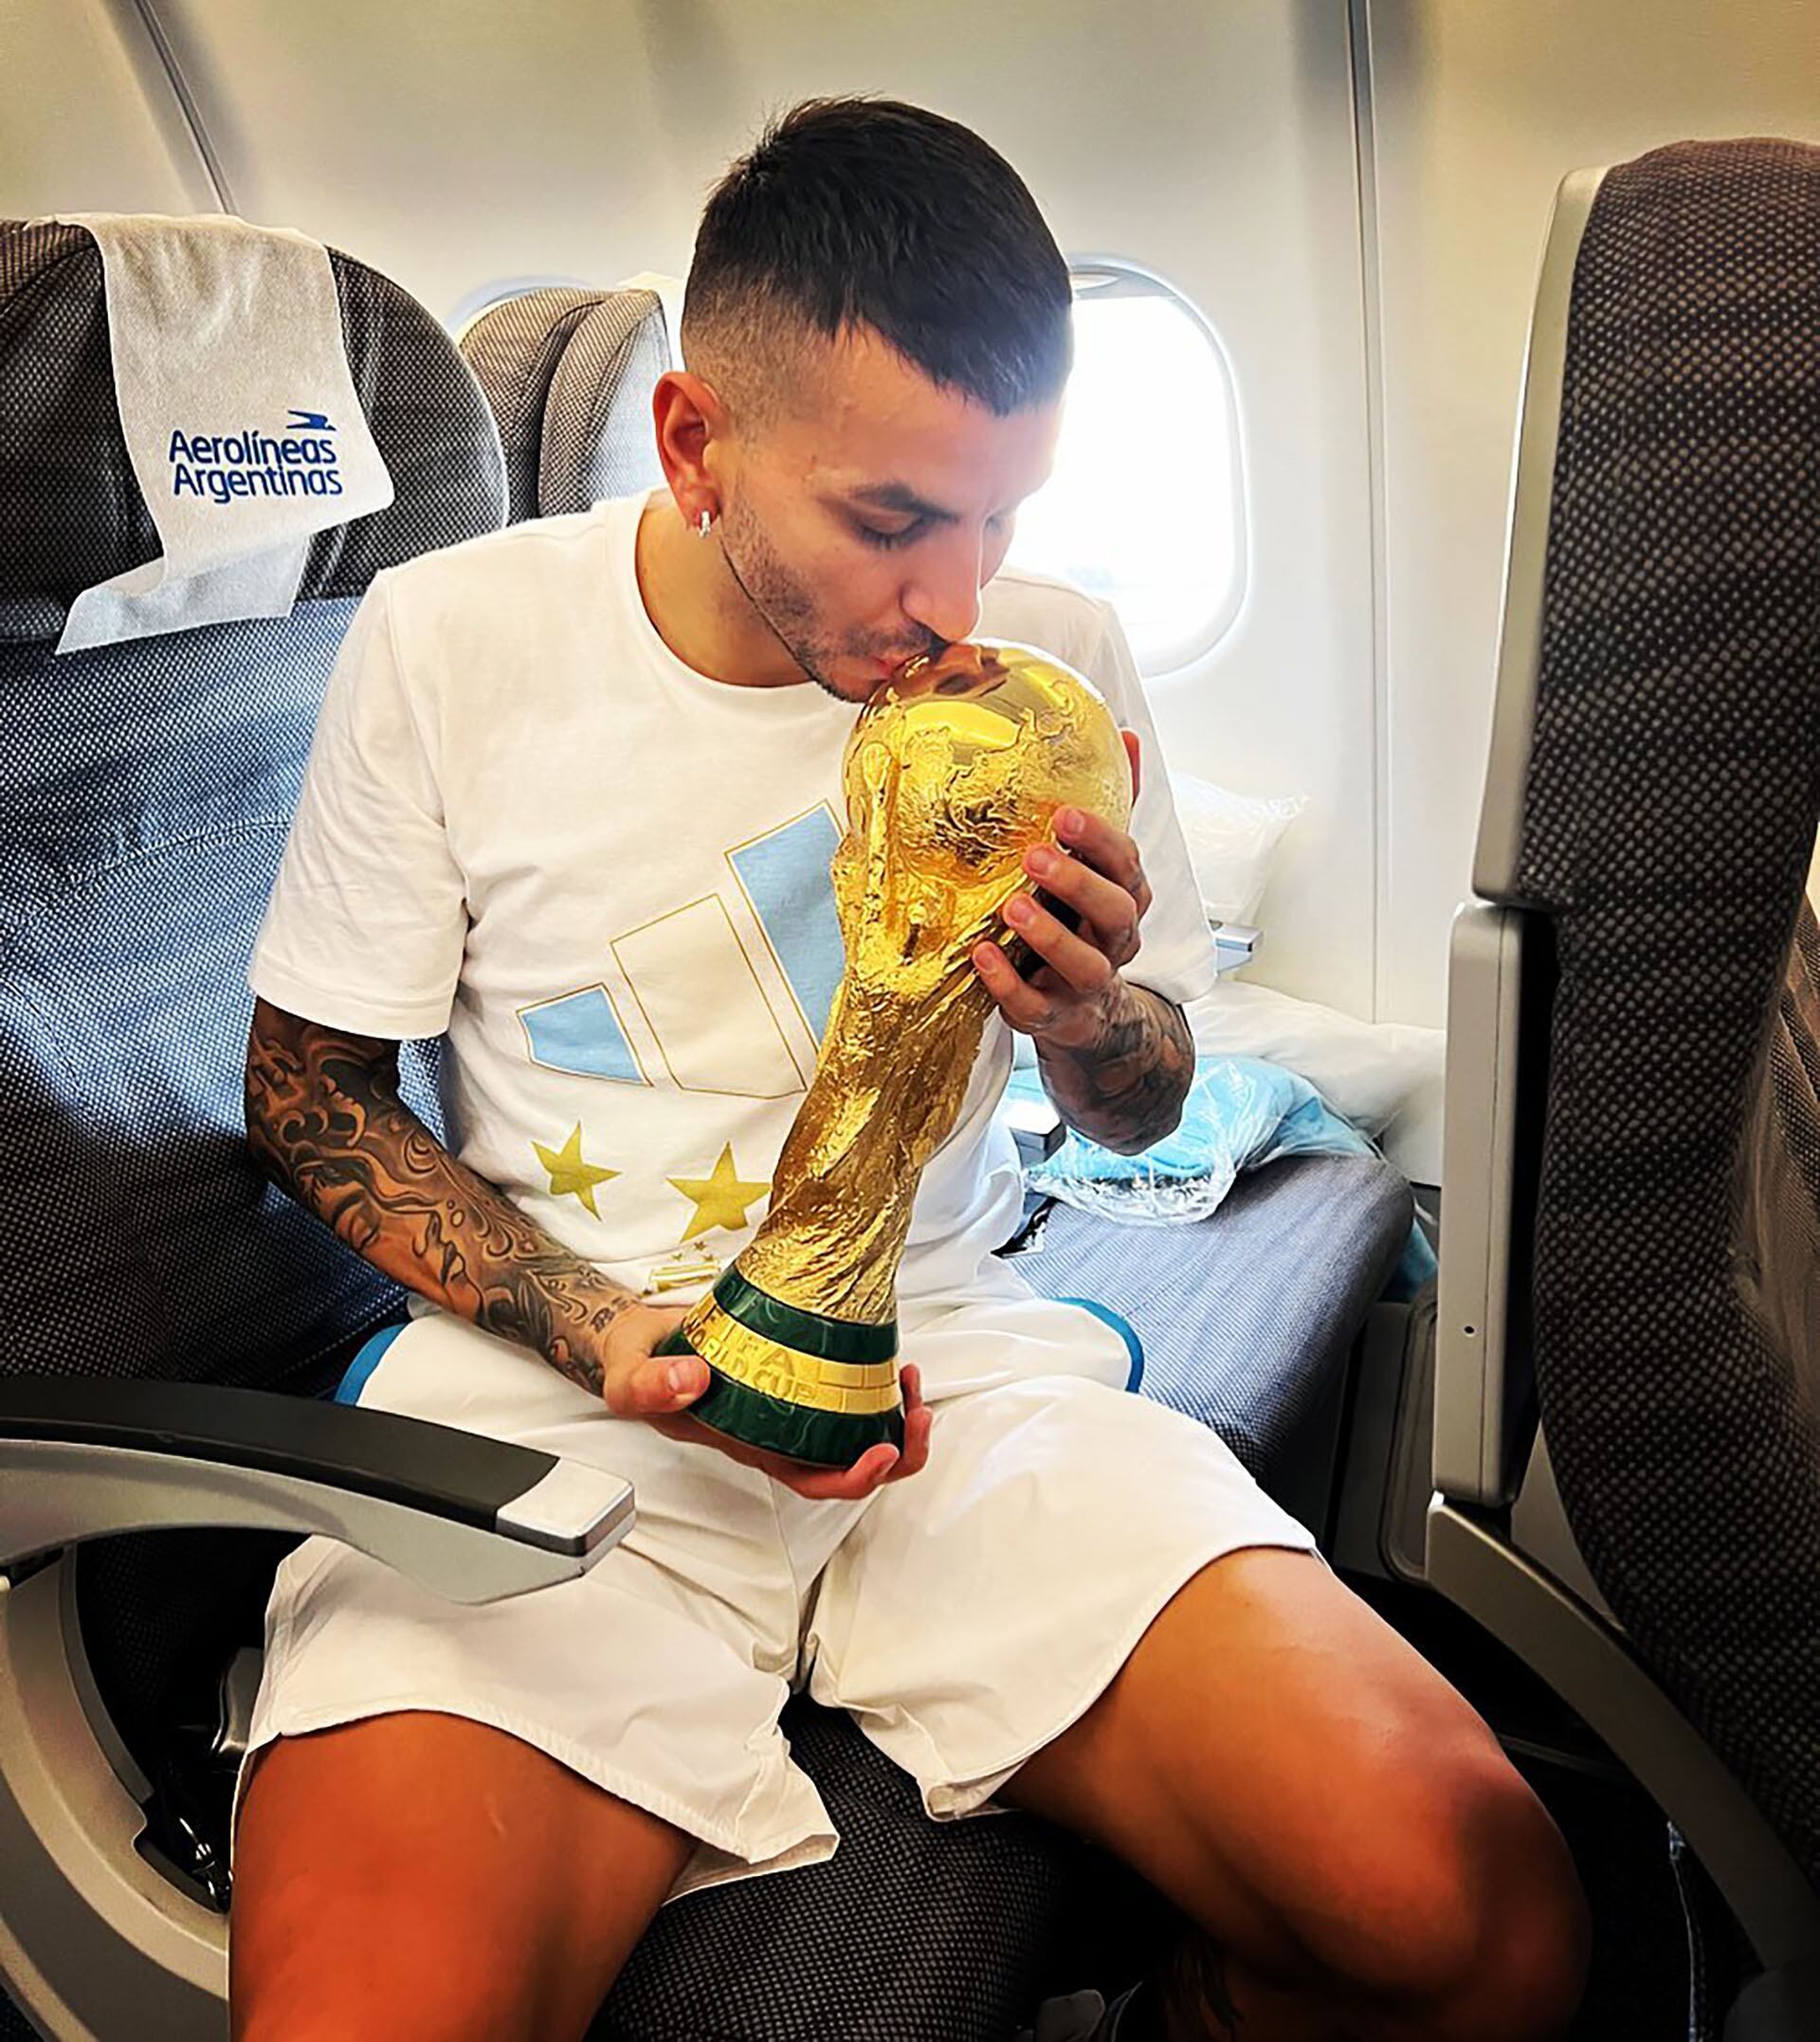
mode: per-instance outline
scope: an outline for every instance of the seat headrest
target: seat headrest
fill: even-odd
[[[1550,520],[1560,429],[1570,311],[1575,268],[1590,216],[1607,172],[1603,167],[1572,172],[1559,186],[1546,237],[1527,342],[1509,515],[1491,739],[1472,875],[1474,890],[1482,899],[1513,903],[1521,854],[1523,809],[1536,715]]]
[[[54,637],[77,593],[159,556],[159,538],[128,459],[116,395],[100,251],[83,228],[54,222],[0,221],[0,637]],[[352,380],[395,491],[390,507],[315,536],[299,594],[301,598],[357,596],[379,570],[499,527],[505,508],[502,463],[490,410],[451,339],[422,305],[393,283],[359,263],[330,249]]]
[[[581,511],[605,499],[657,485],[663,479],[653,439],[650,401],[655,383],[670,365],[669,338],[662,301],[654,291],[547,288],[507,300],[480,316],[462,337],[462,349],[494,409],[506,458],[511,520]]]

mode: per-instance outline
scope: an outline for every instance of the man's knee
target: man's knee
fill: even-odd
[[[1458,1752],[1409,1754],[1410,1771],[1387,1800],[1376,1844],[1352,1866],[1353,1895],[1326,1894],[1325,1921],[1316,1918],[1303,1932],[1313,1954],[1341,1984],[1393,2015],[1392,2027],[1432,2042],[1549,2042],[1567,2032],[1583,1989],[1589,1939],[1585,1904],[1571,1859],[1552,1819],[1497,1749],[1467,1741]]]

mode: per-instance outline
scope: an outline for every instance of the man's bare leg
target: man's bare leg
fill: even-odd
[[[581,2036],[633,1946],[672,1886],[693,1846],[682,1831],[604,1792],[517,1738],[457,1717],[413,1711],[382,1716],[267,1746],[246,1789],[237,1834],[230,1942],[230,1994],[234,2042],[559,2042]]]
[[[1021,1768],[1004,1796],[1097,1839],[1157,1886],[1205,1932],[1212,1947],[1184,1953],[1167,1982],[1169,2042],[1234,2036],[1254,2042],[1538,2042],[1564,2033],[1583,1986],[1587,1942],[1584,1900],[1560,1834],[1471,1708],[1424,1660],[1310,1555],[1256,1548],[1226,1557],[1189,1581],[1154,1622],[1111,1687],[1078,1723]]]

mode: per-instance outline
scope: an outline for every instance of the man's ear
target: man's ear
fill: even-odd
[[[728,411],[710,383],[684,370],[666,372],[656,383],[652,398],[653,425],[658,454],[669,487],[686,521],[694,525],[702,510],[718,518],[721,505],[719,444],[728,436]]]

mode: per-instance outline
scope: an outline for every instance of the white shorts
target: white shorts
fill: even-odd
[[[1127,1340],[1088,1308],[1037,1297],[1001,1265],[981,1293],[901,1307],[903,1358],[920,1362],[935,1422],[927,1468],[858,1503],[810,1503],[706,1447],[671,1441],[639,1421],[619,1420],[526,1350],[441,1313],[413,1321],[345,1391],[363,1405],[430,1419],[597,1465],[633,1481],[638,1522],[623,1542],[581,1577],[486,1606],[450,1604],[354,1550],[312,1537],[281,1565],[267,1611],[265,1661],[247,1759],[273,1739],[405,1709],[454,1714],[510,1732],[604,1789],[677,1825],[699,1842],[673,1892],[828,1858],[838,1840],[816,1787],[793,1763],[777,1717],[792,1689],[850,1711],[866,1736],[915,1779],[934,1818],[980,1813],[1017,1768],[1090,1707],[1173,1594],[1210,1560],[1247,1545],[1312,1549],[1311,1536],[1262,1492],[1221,1440],[1195,1422],[1128,1391]]]

